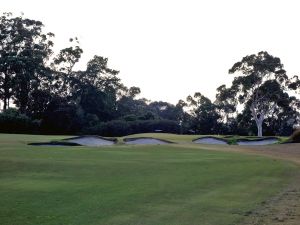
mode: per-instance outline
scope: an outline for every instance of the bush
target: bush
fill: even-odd
[[[55,102],[50,104],[49,105],[42,118],[41,123],[41,133],[44,134],[70,134],[70,135],[79,133],[82,127],[83,118],[81,116],[78,112],[76,106],[71,104],[68,104],[58,103]],[[95,122],[93,118],[89,116],[91,122]]]
[[[126,133],[130,133],[130,129],[129,124],[127,121],[117,120],[113,120],[115,121],[112,121],[100,123],[92,127],[87,128],[83,130],[83,134],[89,134],[105,136],[109,137],[116,136],[122,136],[128,134]]]
[[[296,143],[300,143],[300,129],[298,129],[294,131],[290,138],[292,142]]]
[[[88,128],[83,131],[84,134],[91,134],[111,137],[114,136],[123,136],[132,134],[137,133],[141,133],[154,132],[157,130],[162,130],[163,132],[174,133],[179,133],[180,131],[180,127],[178,123],[174,121],[166,120],[142,120],[130,121],[118,120],[114,120],[112,121],[100,123],[95,126],[91,127]]]
[[[39,132],[40,122],[41,121],[36,120],[32,120],[27,116],[18,112],[16,109],[8,109],[1,113],[0,114],[0,132],[5,133],[31,133],[35,134]]]

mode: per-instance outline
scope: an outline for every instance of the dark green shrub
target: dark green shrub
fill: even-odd
[[[71,104],[62,104],[58,103],[60,104],[50,104],[44,114],[41,121],[41,133],[46,134],[76,134],[80,132],[82,125],[83,120],[81,116],[78,112],[76,106]]]
[[[87,128],[88,129],[83,130],[82,134],[91,134],[105,136],[123,136],[138,133],[156,132],[157,130],[161,130],[162,132],[173,133],[180,133],[180,127],[178,123],[174,121],[166,120],[140,120],[130,121],[118,120],[114,120],[112,121],[100,123],[95,126]]]
[[[118,120],[114,120],[112,121],[100,123],[95,126],[88,128],[83,131],[84,134],[91,134],[105,136],[109,137],[114,136],[119,136],[128,135],[126,134],[130,133],[130,127],[128,122],[126,121]]]
[[[300,143],[300,129],[298,129],[294,131],[290,138],[292,142],[296,143]]]
[[[18,110],[10,108],[1,113],[0,114],[0,132],[5,133],[39,133],[40,121],[36,120],[32,120],[27,116],[18,112]]]

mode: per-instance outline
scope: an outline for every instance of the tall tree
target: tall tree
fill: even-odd
[[[223,122],[226,123],[233,117],[235,116],[236,108],[236,102],[237,104],[236,98],[234,98],[235,93],[234,92],[232,89],[228,88],[227,89],[225,85],[221,85],[221,86],[217,88],[217,91],[215,103],[216,105]]]
[[[13,98],[14,102],[19,108],[22,113],[26,113],[31,91],[36,90],[44,84],[48,84],[48,80],[51,75],[51,71],[46,64],[52,53],[52,49],[53,43],[51,39],[54,35],[51,33],[44,33],[42,22],[24,18],[22,16],[18,17],[14,17],[9,13],[5,13],[0,19],[0,67],[1,97],[4,103],[4,109],[7,108],[10,99]]]
[[[289,79],[279,58],[275,57],[264,51],[244,57],[241,61],[234,64],[232,68],[229,71],[230,74],[235,74],[237,75],[232,83],[230,90],[233,94],[231,97],[237,99],[238,103],[243,104],[247,104],[250,106],[250,110],[257,127],[257,135],[262,137],[262,129],[264,120],[271,114],[273,114],[275,109],[281,105],[279,103],[288,90]]]
[[[70,38],[70,44],[72,45],[61,50],[60,51],[58,55],[54,58],[53,63],[51,63],[52,69],[54,72],[54,76],[55,74],[52,84],[52,90],[51,90],[53,94],[66,98],[71,95],[72,84],[76,78],[76,71],[74,71],[74,67],[76,64],[80,59],[83,52],[79,45],[79,42],[77,38]]]
[[[217,106],[209,99],[198,92],[196,92],[193,97],[191,96],[187,96],[187,101],[189,105],[191,108],[191,113],[193,118],[191,123],[191,127],[196,131],[201,134],[214,134],[219,133],[219,122],[220,116],[217,111]]]
[[[112,119],[116,116],[117,106],[117,96],[120,89],[124,88],[120,80],[117,76],[119,72],[108,67],[108,59],[100,56],[94,56],[94,58],[89,61],[87,65],[87,69],[84,71],[79,71],[75,72],[70,82],[70,86],[71,88],[70,92],[72,101],[75,101],[82,109],[85,113],[94,114],[98,117],[100,121],[107,121]]]

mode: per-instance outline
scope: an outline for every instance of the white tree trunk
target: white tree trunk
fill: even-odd
[[[262,113],[259,118],[256,118],[255,120],[257,127],[257,135],[258,137],[262,137],[263,136],[262,133],[262,127],[264,118],[264,114]]]
[[[262,137],[262,122],[258,121],[257,120],[256,126],[257,124],[257,135],[258,137]]]
[[[252,104],[250,110],[251,108],[252,116],[253,116],[256,123],[257,129],[257,135],[258,137],[262,137],[262,127],[265,116],[265,113],[263,112],[258,113],[256,112],[254,104]]]

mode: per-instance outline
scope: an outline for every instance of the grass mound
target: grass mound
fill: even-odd
[[[118,139],[114,138],[108,138],[100,136],[92,135],[83,135],[85,136],[81,136],[64,139],[63,141],[74,143],[84,146],[90,146],[95,147],[99,146],[112,145],[116,143]]]
[[[174,143],[170,141],[157,138],[145,137],[136,137],[134,138],[124,138],[123,140],[125,144],[143,144],[141,145],[146,144],[167,144]]]
[[[228,143],[228,141],[222,138],[211,136],[204,136],[206,137],[201,137],[193,140],[194,143],[201,144],[212,144],[223,145],[227,145]]]
[[[114,138],[108,138],[99,136],[91,135],[87,135],[85,136],[80,136],[62,139],[61,141],[39,142],[35,143],[29,143],[29,145],[44,146],[90,146],[94,147],[101,146],[112,145],[116,143],[118,139]]]

